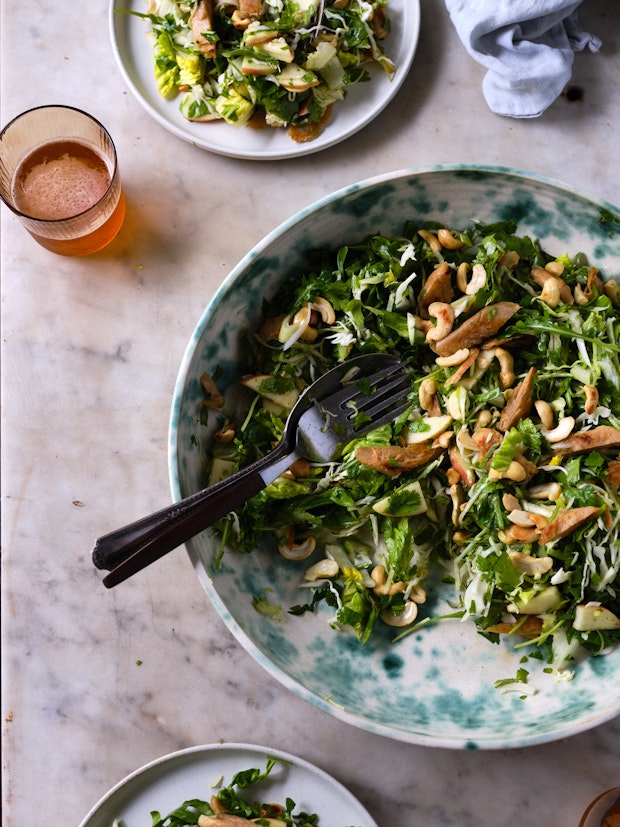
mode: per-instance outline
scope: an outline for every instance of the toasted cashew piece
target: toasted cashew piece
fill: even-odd
[[[470,348],[461,348],[449,356],[437,357],[435,361],[438,366],[443,367],[450,367],[458,365],[464,362],[469,356],[470,352]]]
[[[285,543],[279,546],[278,549],[282,556],[289,560],[302,560],[310,556],[316,547],[316,541],[314,537],[310,536],[301,543],[297,544],[294,543],[290,545]]]
[[[584,409],[587,414],[593,414],[597,407],[598,406],[599,396],[598,392],[595,386],[587,385],[584,386],[585,396],[585,404]]]
[[[478,415],[475,424],[474,428],[480,428],[488,426],[491,423],[493,416],[490,410],[484,409]]]
[[[224,443],[230,442],[234,439],[235,435],[235,429],[234,424],[230,423],[226,423],[219,431],[214,434],[214,439],[219,442]]]
[[[538,578],[552,569],[553,565],[553,560],[550,556],[540,557],[536,557],[516,551],[510,551],[508,554],[513,566],[517,572],[529,575]]]
[[[557,308],[560,303],[560,283],[558,279],[552,276],[545,281],[542,287],[540,296],[541,300],[551,308]]]
[[[553,410],[550,404],[544,400],[537,400],[533,403],[543,426],[543,428],[549,431],[553,428],[554,421]]]
[[[578,283],[573,290],[574,299],[576,304],[582,306],[588,303],[589,299],[588,297],[582,288]]]
[[[535,267],[531,271],[532,280],[544,289],[546,282],[553,279],[557,281],[559,290],[559,296],[562,301],[567,304],[572,305],[574,301],[573,295],[569,286],[559,276],[553,275],[545,269]],[[556,290],[552,287],[547,290]]]
[[[553,502],[557,500],[562,496],[563,492],[562,486],[556,482],[551,482],[533,486],[527,490],[528,496],[534,499],[546,499]]]
[[[474,295],[480,289],[485,286],[487,276],[486,271],[483,265],[479,263],[473,265],[472,276],[466,287],[465,291],[466,295]]]
[[[339,572],[339,566],[337,562],[330,558],[326,558],[317,562],[308,568],[304,575],[304,579],[311,582],[319,579],[336,577]]]
[[[456,278],[456,282],[457,286],[462,293],[465,293],[467,288],[469,272],[471,269],[471,265],[466,261],[462,261],[459,265],[457,269]]]
[[[515,525],[522,527],[531,527],[535,525],[529,513],[519,508],[517,508],[510,511],[508,515],[509,521]]]
[[[520,503],[518,499],[511,493],[508,492],[503,495],[502,500],[502,505],[509,511],[513,511],[521,508]]]
[[[538,531],[534,528],[521,527],[516,525],[512,525],[506,529],[498,531],[498,536],[501,542],[508,544],[511,544],[516,542],[523,543],[532,543],[537,541],[538,537]]]
[[[446,228],[442,228],[437,231],[437,237],[442,246],[443,247],[450,250],[455,250],[463,248],[465,243],[453,235],[452,231]]]
[[[422,229],[418,231],[419,236],[427,243],[433,252],[438,253],[442,251],[442,246],[439,240],[436,235],[431,232],[427,230]]]
[[[543,427],[541,430],[542,435],[551,443],[559,442],[567,438],[574,428],[575,424],[575,419],[571,416],[567,416],[558,423],[555,428],[548,430]]]
[[[620,285],[615,279],[611,279],[606,281],[604,285],[604,291],[607,297],[611,300],[612,304],[616,306],[620,305]]]
[[[426,590],[418,584],[417,584],[412,587],[409,596],[409,600],[413,602],[418,604],[422,604],[426,602],[427,596]]]
[[[520,260],[519,254],[514,250],[507,250],[499,259],[498,263],[510,269],[514,269],[518,264]]]
[[[434,379],[428,377],[421,381],[419,389],[419,399],[420,407],[425,411],[430,411],[434,406],[436,402],[437,385]]]
[[[514,363],[512,355],[505,349],[498,347],[494,349],[494,354],[500,365],[500,381],[503,388],[508,388],[515,382]]]
[[[395,614],[388,610],[383,611],[380,616],[383,621],[387,624],[394,627],[403,627],[411,624],[416,619],[418,612],[417,604],[413,601],[407,601],[402,612]]]
[[[371,578],[375,584],[373,588],[373,592],[378,595],[387,595],[391,596],[404,591],[406,587],[406,583],[402,581],[393,582],[392,584],[388,585],[387,583],[386,570],[383,565],[376,565],[371,572]]]
[[[517,460],[512,460],[506,469],[500,470],[491,468],[489,471],[488,477],[490,481],[498,481],[502,479],[508,479],[515,482],[522,482],[527,476],[525,468]]]
[[[313,298],[311,305],[314,310],[318,311],[323,322],[330,325],[334,323],[336,318],[334,309],[330,302],[321,296],[317,296]]]
[[[438,341],[444,338],[451,332],[454,321],[455,315],[453,307],[449,304],[441,302],[434,302],[429,305],[428,310],[429,315],[437,321],[436,325],[430,328],[426,334],[426,340],[429,342]]]
[[[551,261],[546,264],[544,268],[545,270],[553,275],[559,277],[563,275],[564,269],[564,263],[557,261]]]

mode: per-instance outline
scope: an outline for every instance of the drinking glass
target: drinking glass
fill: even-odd
[[[83,256],[96,252],[110,243],[120,230],[125,216],[125,203],[122,190],[115,146],[108,132],[98,120],[76,108],[60,105],[48,105],[31,109],[14,118],[0,133],[0,197],[37,242],[49,251],[68,256]]]

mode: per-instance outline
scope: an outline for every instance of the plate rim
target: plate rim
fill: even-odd
[[[178,406],[198,340],[209,320],[211,309],[230,288],[238,276],[253,260],[297,223],[348,194],[361,191],[375,185],[405,177],[424,175],[432,172],[473,173],[493,173],[511,176],[515,179],[539,182],[590,202],[594,206],[620,214],[619,207],[580,188],[541,174],[506,166],[474,164],[438,164],[390,171],[345,186],[315,201],[295,213],[267,234],[235,265],[208,302],[192,332],[180,366],[174,389],[169,425],[168,468],[172,496],[175,501],[181,498],[178,475],[178,446],[177,442]],[[186,547],[190,560],[209,599],[227,628],[244,649],[275,679],[299,697],[321,710],[342,721],[368,732],[411,744],[452,749],[478,749],[488,751],[540,745],[575,735],[598,726],[620,715],[620,697],[616,706],[584,717],[580,724],[571,726],[570,731],[550,731],[541,735],[534,732],[524,733],[518,738],[489,740],[478,737],[473,744],[471,738],[450,735],[438,737],[372,721],[332,703],[298,683],[267,657],[232,616],[219,594],[192,541],[188,541]]]
[[[137,784],[142,780],[148,783],[148,776],[166,765],[185,761],[189,757],[195,757],[198,761],[212,756],[218,752],[228,751],[235,753],[249,752],[261,755],[265,758],[272,756],[290,764],[305,774],[319,778],[322,783],[332,788],[349,803],[354,803],[359,809],[359,814],[367,818],[367,827],[378,827],[377,823],[359,799],[339,780],[322,768],[310,761],[281,749],[247,742],[237,742],[220,741],[213,743],[201,744],[177,750],[155,758],[129,773],[114,785],[94,804],[80,823],[79,827],[97,827],[93,821],[104,806],[108,805],[114,798],[126,792],[129,786]]]
[[[172,134],[196,147],[222,156],[246,160],[269,161],[293,159],[316,153],[340,143],[357,133],[379,116],[384,109],[394,100],[410,72],[417,49],[420,34],[421,16],[420,0],[396,0],[402,3],[402,12],[405,23],[403,30],[404,54],[400,64],[403,68],[402,72],[397,71],[386,88],[387,92],[373,109],[363,116],[355,119],[349,127],[330,137],[329,126],[313,141],[298,144],[283,133],[291,145],[281,142],[288,149],[276,148],[272,151],[250,150],[240,150],[227,147],[221,143],[215,144],[207,140],[198,140],[193,135],[162,115],[140,91],[134,82],[122,56],[117,34],[120,29],[134,15],[122,13],[129,0],[110,0],[108,15],[109,36],[115,61],[127,86],[134,97],[151,118]],[[207,127],[225,127],[225,124],[206,124]],[[169,102],[171,106],[179,106],[175,97]],[[346,99],[341,105],[346,105]]]

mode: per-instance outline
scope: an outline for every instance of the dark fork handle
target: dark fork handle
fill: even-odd
[[[161,510],[101,537],[96,542],[92,552],[93,563],[98,569],[115,570],[103,580],[106,586],[115,585],[196,535],[251,498],[294,461],[294,456],[289,454],[284,447],[279,447],[263,458],[219,482]]]

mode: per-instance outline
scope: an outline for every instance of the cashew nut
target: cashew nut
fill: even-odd
[[[252,21],[250,18],[245,18],[242,14],[239,9],[235,9],[232,14],[231,18],[234,28],[240,30],[244,30],[248,28]]]
[[[562,262],[555,260],[556,261],[551,261],[546,264],[544,269],[548,272],[555,276],[561,277],[564,271],[564,265]]]
[[[582,288],[581,285],[577,284],[574,289],[573,292],[575,303],[580,306],[582,306],[588,303],[589,299],[588,297]]]
[[[235,435],[235,426],[231,423],[226,423],[219,431],[214,434],[214,438],[217,442],[226,443],[230,442],[234,439]]]
[[[557,308],[560,303],[560,283],[558,279],[552,276],[545,281],[541,289],[540,299],[551,308]]]
[[[604,291],[607,297],[611,300],[612,304],[616,306],[620,305],[620,285],[615,279],[611,279],[606,281],[604,285]]]
[[[224,403],[224,398],[218,389],[216,384],[211,376],[207,373],[203,373],[200,378],[200,384],[205,396],[204,403],[205,406],[218,409],[223,407]]]
[[[457,286],[462,293],[466,292],[468,281],[468,277],[471,266],[467,261],[462,261],[457,268],[456,279]]]
[[[494,353],[500,365],[500,381],[503,388],[508,388],[515,382],[514,361],[512,356],[507,350],[498,347],[494,349]]]
[[[418,612],[418,608],[416,603],[412,601],[407,601],[403,610],[397,614],[389,610],[385,610],[380,616],[383,621],[387,624],[394,627],[402,627],[410,625],[416,619]]]
[[[475,428],[479,428],[488,426],[491,423],[493,416],[490,410],[484,409],[479,413],[475,423]]]
[[[513,566],[517,572],[529,575],[538,578],[543,574],[547,573],[553,566],[553,560],[550,556],[538,557],[528,555],[518,551],[510,551],[508,553]]]
[[[312,306],[310,302],[306,302],[294,316],[290,322],[285,319],[281,328],[279,338],[281,342],[286,342],[294,332],[301,330],[300,337],[303,341],[314,341],[318,335],[318,331],[311,326],[312,318]]]
[[[569,286],[558,275],[552,275],[548,270],[536,267],[531,270],[532,280],[544,289],[547,282],[553,280],[557,281],[557,286],[559,290],[559,300],[567,304],[572,305],[574,301],[573,295]],[[548,287],[549,296],[552,300],[555,295],[555,286]],[[550,307],[555,306],[545,299],[541,293],[541,297]]]
[[[311,555],[316,546],[316,541],[313,536],[309,536],[302,543],[298,544],[293,543],[291,544],[284,543],[278,546],[279,553],[288,560],[297,561],[305,559]]]
[[[437,238],[443,247],[450,250],[457,250],[462,248],[466,245],[464,242],[454,236],[452,232],[449,229],[443,228],[437,231]]]
[[[553,410],[550,404],[544,400],[536,400],[534,405],[542,424],[543,428],[549,431],[553,428],[554,419]]]
[[[449,395],[446,405],[447,413],[455,420],[460,421],[465,418],[464,408],[466,403],[466,391],[463,387],[458,387]]]
[[[519,508],[511,510],[508,514],[508,520],[515,525],[522,527],[533,527],[535,524],[530,515],[525,511]]]
[[[424,588],[418,584],[417,584],[412,587],[409,595],[409,599],[413,602],[419,604],[425,603],[427,598],[427,594]]]
[[[519,254],[514,250],[510,250],[501,255],[498,263],[510,269],[514,269],[518,264],[520,260]]]
[[[520,509],[520,502],[512,493],[506,492],[502,498],[502,504],[506,510],[511,511],[518,509]]]
[[[543,427],[541,430],[542,435],[551,443],[559,442],[567,438],[572,431],[575,425],[575,420],[573,416],[568,416],[560,420],[556,427],[550,430]]]
[[[599,395],[596,387],[589,385],[584,386],[585,396],[585,412],[590,415],[594,413],[598,405]]]
[[[427,230],[422,229],[418,231],[419,236],[427,243],[433,252],[438,253],[442,251],[442,246],[438,239],[436,235],[431,232]]]
[[[464,502],[463,491],[460,483],[456,483],[449,486],[449,493],[452,503],[451,521],[454,526],[458,525],[461,508],[461,506]]]
[[[470,348],[462,348],[459,349],[449,356],[437,357],[435,361],[438,366],[443,367],[449,367],[456,366],[464,362],[468,357],[470,353]]]
[[[454,310],[451,305],[443,302],[432,302],[428,308],[428,312],[429,316],[436,319],[436,325],[430,328],[426,335],[426,341],[431,342],[438,341],[448,335],[452,329],[455,317]]]
[[[318,311],[323,322],[330,325],[334,323],[336,318],[334,309],[330,302],[324,298],[319,296],[314,297],[311,305],[314,310]]]
[[[461,449],[477,452],[478,450],[478,446],[472,438],[467,428],[464,426],[457,432],[456,439],[457,444]]]
[[[493,482],[503,479],[508,479],[515,482],[522,482],[527,476],[524,466],[514,459],[505,469],[499,470],[493,468],[489,469],[488,479]]]
[[[546,499],[553,502],[559,499],[563,495],[563,490],[560,484],[556,482],[552,482],[550,483],[545,483],[534,486],[528,489],[528,496],[534,499]]]
[[[477,262],[473,267],[471,280],[467,284],[465,291],[466,295],[473,295],[480,289],[485,286],[487,277],[486,271],[483,265]]]
[[[373,592],[378,595],[387,595],[391,596],[405,590],[406,586],[406,582],[399,581],[388,584],[385,567],[381,565],[376,565],[371,572],[371,578],[375,584],[373,588]]]
[[[315,581],[319,579],[336,577],[339,572],[339,566],[337,562],[330,558],[326,558],[319,561],[308,568],[304,575],[304,579],[308,581]]]
[[[516,542],[521,543],[532,543],[537,541],[539,535],[537,529],[533,528],[521,527],[516,525],[512,525],[508,529],[498,531],[498,536],[501,542],[509,545]]]
[[[420,406],[423,410],[428,412],[433,408],[436,401],[437,385],[434,379],[427,377],[421,383],[419,389],[419,400]]]

